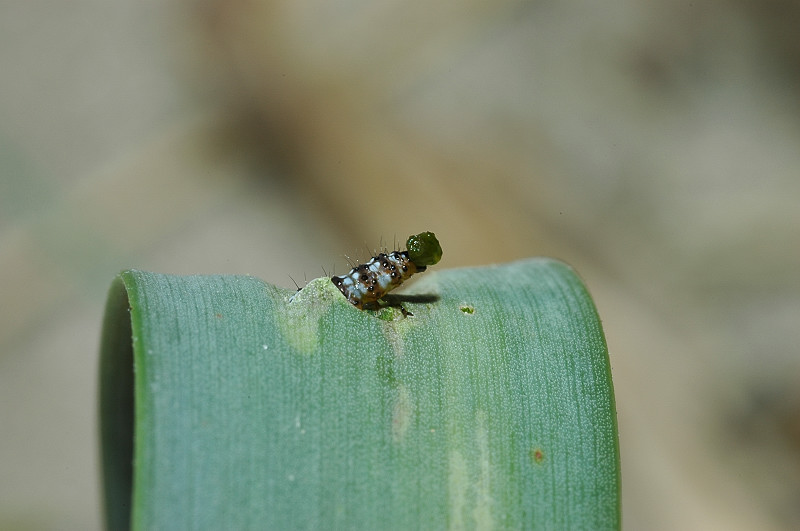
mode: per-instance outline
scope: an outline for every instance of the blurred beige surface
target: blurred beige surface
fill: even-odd
[[[346,264],[345,258],[421,230],[434,230],[445,248],[441,268],[506,261],[533,255],[554,255],[574,265],[592,290],[606,329],[615,381],[621,436],[624,523],[627,529],[791,529],[800,527],[800,175],[800,66],[799,7],[778,1],[614,2],[329,2],[250,1],[94,2],[9,2],[0,6],[0,352],[0,529],[88,529],[100,527],[95,401],[97,346],[105,291],[117,270],[130,267],[177,273],[248,273],[285,287]]]

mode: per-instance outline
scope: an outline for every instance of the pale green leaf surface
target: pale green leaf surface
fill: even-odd
[[[246,276],[173,276],[135,271],[126,271],[112,284],[105,321],[101,365],[101,416],[107,516],[111,528],[124,528],[130,518],[135,529],[617,529],[620,523],[619,464],[615,410],[607,349],[596,310],[579,277],[565,264],[550,259],[532,259],[501,266],[426,272],[412,290],[419,298],[402,303],[413,315],[405,317],[394,307],[375,312],[353,308],[328,279],[316,279],[297,294]]]

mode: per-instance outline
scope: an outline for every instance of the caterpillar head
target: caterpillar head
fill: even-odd
[[[419,234],[410,236],[406,243],[409,258],[416,266],[424,267],[438,263],[442,256],[442,249],[434,233],[430,232],[424,232]]]

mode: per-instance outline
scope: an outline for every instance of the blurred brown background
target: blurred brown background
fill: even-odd
[[[445,250],[439,269],[549,255],[571,262],[586,280],[605,323],[615,380],[621,435],[624,522],[627,529],[795,529],[800,527],[800,20],[800,3],[784,0],[443,1],[439,2],[363,1],[80,0],[73,2],[11,0],[0,3],[0,529],[90,529],[100,527],[95,394],[98,338],[106,288],[117,271],[130,267],[174,273],[248,273],[285,287],[346,264],[345,258],[425,229],[436,232]]]

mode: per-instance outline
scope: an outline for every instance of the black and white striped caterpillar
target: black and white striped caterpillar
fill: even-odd
[[[381,253],[371,259],[366,263],[357,266],[344,276],[332,276],[331,281],[353,305],[360,309],[377,309],[379,300],[414,274],[426,270],[427,266],[437,264],[442,256],[442,249],[435,235],[431,232],[425,232],[409,237],[406,243],[407,250],[388,253]]]

